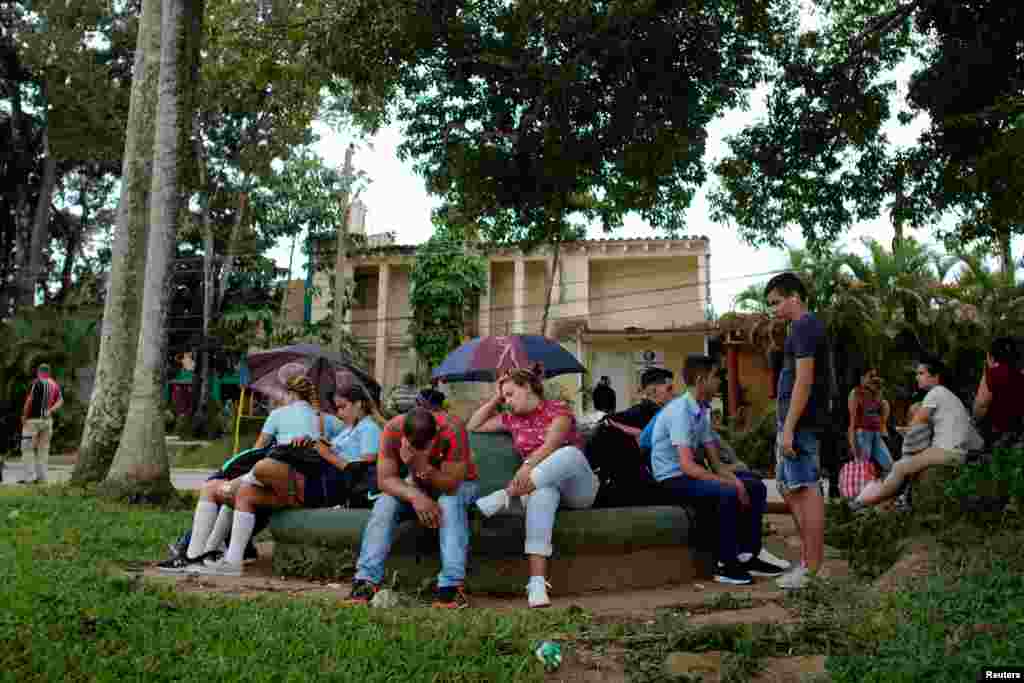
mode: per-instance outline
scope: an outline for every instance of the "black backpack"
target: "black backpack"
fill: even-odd
[[[660,497],[661,492],[650,470],[650,454],[642,450],[634,437],[613,426],[606,417],[598,425],[586,446],[586,456],[601,484],[594,507],[622,507],[650,505]]]

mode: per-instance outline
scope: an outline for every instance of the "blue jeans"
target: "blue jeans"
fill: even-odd
[[[476,481],[464,481],[454,495],[441,495],[437,501],[442,511],[442,520],[440,531],[441,572],[438,576],[437,587],[442,588],[462,585],[464,581],[469,541],[468,508],[477,499],[478,485]],[[389,495],[382,495],[376,500],[363,535],[355,579],[368,581],[379,585],[384,579],[384,566],[391,547],[394,531],[400,521],[416,517],[411,504]]]
[[[678,504],[683,505],[696,502],[702,504],[716,504],[718,524],[717,560],[724,563],[735,562],[739,553],[750,553],[755,557],[760,553],[762,545],[762,520],[766,505],[767,492],[765,484],[754,474],[742,471],[734,473],[743,483],[751,503],[750,509],[741,509],[736,487],[714,480],[698,480],[683,475],[660,481],[659,485],[668,492]]]
[[[874,461],[879,467],[883,475],[887,475],[892,470],[893,464],[892,458],[880,432],[857,430],[855,434],[855,442],[857,449],[857,457]]]

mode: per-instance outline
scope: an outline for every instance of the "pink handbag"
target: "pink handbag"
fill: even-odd
[[[865,459],[854,459],[843,466],[840,471],[839,480],[839,487],[841,495],[846,498],[855,498],[867,483],[878,478],[878,470],[872,461]]]

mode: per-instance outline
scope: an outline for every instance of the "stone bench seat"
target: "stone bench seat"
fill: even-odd
[[[686,510],[676,506],[654,505],[637,507],[558,511],[553,538],[554,553],[548,566],[554,594],[576,593],[602,589],[646,588],[682,582],[709,575],[710,557],[691,548],[691,519]],[[352,574],[363,531],[371,511],[350,509],[293,509],[275,513],[269,526],[274,539],[274,573],[317,578],[335,578]],[[528,573],[523,551],[525,520],[520,511],[485,519],[474,508],[471,512],[470,558],[467,568],[467,588],[478,593],[521,593]],[[414,588],[434,577],[439,569],[438,533],[409,520],[398,527],[387,565],[388,582],[397,573],[401,585]],[[518,463],[508,435],[472,433],[469,439],[478,468],[481,496],[502,487],[513,475]]]

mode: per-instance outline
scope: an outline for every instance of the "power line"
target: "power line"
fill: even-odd
[[[675,286],[625,292],[595,297],[582,297],[550,303],[552,307],[582,302],[589,302],[600,301],[663,293],[694,288],[705,288],[711,284],[751,278],[764,277],[787,271],[789,269],[783,269],[728,277],[706,282],[688,283]],[[412,320],[415,316],[410,314],[380,318],[363,318],[352,322],[364,324],[382,322],[391,322],[407,320]],[[518,307],[514,304],[502,306],[491,306],[487,308],[489,312],[513,310],[517,308],[528,309],[544,308],[545,302],[528,304]],[[203,318],[202,314],[189,316],[168,316],[176,319],[190,319]],[[689,302],[705,301],[706,297],[700,297]],[[372,308],[361,308],[360,310],[372,310]]]

